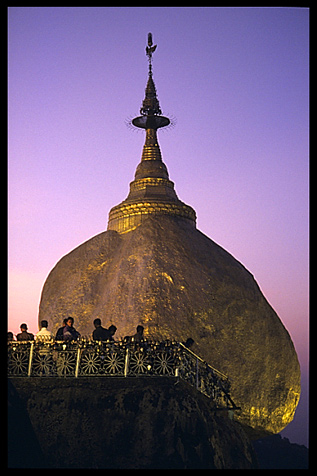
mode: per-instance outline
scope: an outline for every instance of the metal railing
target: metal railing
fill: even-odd
[[[63,377],[67,378],[94,377],[125,377],[129,376],[140,377],[160,376],[171,377],[184,380],[208,397],[212,399],[216,407],[226,407],[232,409],[237,409],[230,396],[230,383],[228,377],[208,364],[182,344],[174,341],[153,342],[146,340],[139,342],[103,342],[81,339],[82,340],[68,342],[62,341],[48,341],[42,340],[18,342],[14,341],[8,343],[8,377]]]

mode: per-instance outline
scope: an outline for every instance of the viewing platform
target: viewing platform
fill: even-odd
[[[107,378],[126,377],[146,378],[155,377],[169,377],[176,380],[181,379],[212,400],[215,408],[238,409],[230,396],[230,382],[227,376],[208,364],[181,343],[174,341],[155,342],[147,340],[139,342],[102,342],[84,338],[70,342],[39,339],[33,341],[14,341],[8,342],[8,376],[25,378],[30,377],[48,378],[57,377],[71,378],[92,377],[103,377]]]

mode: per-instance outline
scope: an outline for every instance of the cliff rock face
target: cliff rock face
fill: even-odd
[[[175,383],[175,379],[163,378],[115,378],[48,379],[12,379],[22,401],[24,402],[35,433],[42,449],[44,467],[57,468],[168,469],[250,469],[256,467],[255,453],[241,425],[229,419],[224,412],[213,411],[207,398],[199,394],[184,382]]]
[[[48,276],[43,289],[40,306],[39,320],[48,319],[51,331],[56,331],[63,319],[69,315],[74,317],[76,329],[83,335],[93,332],[93,320],[97,317],[101,318],[103,326],[114,324],[118,327],[116,337],[134,334],[137,324],[145,326],[145,336],[154,339],[174,338],[180,342],[191,336],[196,342],[192,350],[209,363],[230,377],[232,384],[232,398],[242,409],[237,419],[260,432],[279,432],[292,420],[300,396],[300,369],[295,349],[288,333],[275,312],[265,299],[252,275],[231,255],[198,230],[180,218],[165,216],[151,216],[131,232],[123,234],[110,230],[93,237],[62,258]]]

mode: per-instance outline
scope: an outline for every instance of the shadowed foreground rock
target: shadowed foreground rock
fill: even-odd
[[[40,468],[45,466],[45,459],[31,423],[26,407],[15,388],[10,379],[8,381],[8,406],[7,421],[8,425],[7,442],[7,447],[8,451],[7,456],[7,460],[8,468]]]
[[[22,379],[11,379],[21,399],[25,404],[36,435],[41,446],[47,467],[62,468],[124,468],[151,469],[162,468],[249,469],[256,466],[253,448],[240,424],[229,419],[225,411],[212,411],[209,400],[180,380],[175,386],[175,379],[160,378],[122,378],[40,379],[36,378]]]
[[[295,443],[291,443],[287,438],[283,438],[279,435],[273,435],[253,442],[253,446],[255,450],[258,462],[259,469],[309,469],[309,451],[307,447]]]

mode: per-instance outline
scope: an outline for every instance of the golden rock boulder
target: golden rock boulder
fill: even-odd
[[[72,315],[75,320],[75,327],[83,334],[92,334],[94,318],[99,317],[104,325],[115,324],[118,328],[116,336],[121,337],[135,333],[136,326],[141,323],[145,328],[145,336],[154,339],[173,339],[183,341],[190,337],[195,340],[194,351],[210,364],[229,376],[232,383],[232,398],[243,409],[235,414],[239,420],[256,429],[279,433],[292,419],[299,399],[300,389],[300,373],[298,360],[291,338],[275,312],[265,299],[252,275],[232,256],[206,236],[179,217],[150,217],[134,230],[124,234],[109,230],[92,238],[61,259],[50,273],[44,286],[41,300],[39,319],[48,319],[51,329],[57,330],[65,316]]]

